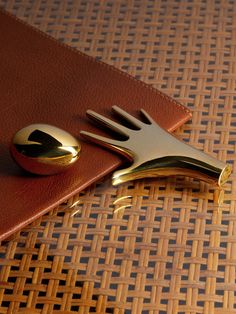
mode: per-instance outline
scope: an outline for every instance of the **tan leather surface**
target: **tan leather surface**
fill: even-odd
[[[13,162],[9,152],[10,141],[16,131],[25,126],[32,123],[48,123],[60,127],[78,137],[80,129],[95,130],[84,114],[88,108],[96,110],[100,113],[109,114],[111,106],[116,104],[133,114],[137,113],[138,108],[143,108],[150,114],[165,128],[172,130],[190,118],[190,114],[188,110],[170,98],[147,85],[112,67],[94,59],[60,43],[37,30],[19,21],[0,9],[0,106],[1,110],[0,145],[0,197],[1,201],[0,216],[0,240],[6,237],[74,194],[119,166],[122,161],[119,156],[94,145],[82,142],[82,150],[80,159],[77,164],[66,172],[55,176],[40,177],[26,174]]]

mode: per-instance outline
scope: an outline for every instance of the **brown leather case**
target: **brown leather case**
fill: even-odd
[[[191,117],[188,110],[168,96],[121,71],[54,40],[45,34],[17,19],[4,11],[0,10],[0,106],[1,110],[0,145],[0,241],[27,224],[95,181],[112,171],[120,165],[122,161],[116,154],[88,143],[82,142],[82,150],[80,159],[77,164],[64,173],[57,175],[40,177],[27,174],[14,163],[9,153],[10,142],[15,132],[26,125],[34,123],[46,123],[54,125],[66,130],[78,138],[80,129],[98,132],[86,118],[85,113],[88,108],[93,109],[102,114],[109,114],[112,105],[118,105],[132,114],[136,114],[138,109],[143,108],[157,120],[161,125],[169,130],[173,130]]]

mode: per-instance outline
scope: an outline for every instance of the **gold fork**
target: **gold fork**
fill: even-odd
[[[91,110],[86,111],[88,116],[100,124],[125,137],[125,140],[117,140],[105,137],[85,131],[80,132],[82,136],[96,143],[118,152],[126,156],[134,162],[128,168],[116,171],[112,177],[112,184],[115,185],[132,180],[148,177],[182,175],[191,177],[221,186],[228,180],[231,172],[231,167],[223,162],[216,159],[202,152],[179,140],[171,134],[160,127],[150,116],[145,110],[141,109],[141,112],[149,123],[142,122],[117,106],[112,106],[113,111],[132,125],[138,130],[131,129],[115,122]]]

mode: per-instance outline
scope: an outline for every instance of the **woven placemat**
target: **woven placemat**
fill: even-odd
[[[146,179],[128,183],[118,187],[112,187],[108,177],[36,221],[0,245],[0,313],[52,313],[59,314],[66,313],[182,313],[227,314],[236,313],[236,212],[235,159],[236,119],[235,91],[236,81],[236,6],[234,0],[188,1],[117,0],[111,1],[82,0],[78,1],[40,0],[0,0],[0,5],[24,20],[66,43],[118,67],[171,95],[190,108],[193,113],[192,121],[177,131],[177,135],[197,148],[232,164],[233,174],[226,186],[224,202],[217,207],[219,191],[204,183],[185,178]]]

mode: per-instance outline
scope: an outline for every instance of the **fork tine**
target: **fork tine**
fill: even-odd
[[[150,115],[143,109],[141,109],[141,112],[145,117],[151,124],[156,124],[156,123]]]
[[[85,137],[93,141],[98,142],[102,144],[106,144],[116,146],[120,144],[122,142],[115,140],[105,137],[89,132],[85,131],[80,131],[80,134]]]
[[[126,119],[126,121],[130,122],[132,125],[140,129],[142,128],[143,124],[142,122],[131,115],[119,107],[117,106],[112,106],[112,109],[118,114],[122,117]]]
[[[115,140],[98,135],[90,132],[84,131],[80,131],[80,134],[84,137],[102,146],[109,148],[118,152],[122,154],[127,156],[127,157],[131,156],[131,152],[127,144],[128,141],[121,141]]]
[[[92,110],[87,110],[87,112],[86,112],[88,116],[100,124],[101,124],[109,128],[119,134],[124,136],[129,137],[130,130],[124,126],[121,125],[99,114]]]

